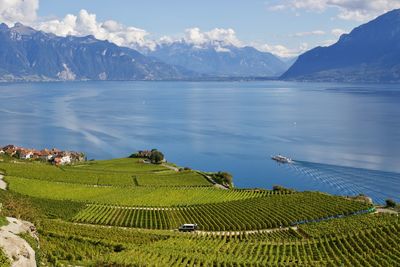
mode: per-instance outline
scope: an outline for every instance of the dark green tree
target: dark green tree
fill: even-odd
[[[163,153],[157,150],[152,150],[151,153],[150,158],[151,162],[155,164],[159,164],[164,160],[164,156]]]
[[[392,208],[396,207],[396,203],[395,201],[391,199],[388,199],[384,202],[386,202],[386,207],[391,208]]]

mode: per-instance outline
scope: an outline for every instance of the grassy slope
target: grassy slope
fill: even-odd
[[[285,195],[272,195],[265,197],[233,201],[223,203],[207,204],[184,208],[160,210],[137,209],[122,209],[118,207],[112,207],[101,205],[90,206],[86,209],[80,212],[74,219],[79,222],[109,225],[155,229],[177,229],[181,224],[188,223],[197,223],[201,230],[217,231],[222,230],[232,230],[237,231],[246,230],[276,228],[281,226],[289,226],[299,221],[307,220],[309,221],[321,219],[340,214],[348,214],[362,210],[367,210],[369,205],[323,194],[308,192]],[[320,205],[313,205],[318,202]]]
[[[36,179],[55,182],[61,182],[94,185],[131,186],[155,186],[212,186],[204,177],[193,171],[176,172],[160,165],[145,164],[139,159],[125,159],[127,158],[104,161],[97,161],[75,166],[56,167],[51,165],[37,162],[0,163],[0,169],[10,176],[32,179]]]
[[[0,267],[6,267],[10,266],[10,263],[7,257],[4,253],[0,247]],[[8,224],[8,222],[5,217],[1,216],[0,217],[0,227],[1,227]]]
[[[231,266],[287,266],[395,266],[400,253],[400,238],[398,234],[400,227],[400,220],[387,215],[377,219],[374,215],[368,215],[368,230],[356,222],[363,221],[366,216],[357,216],[350,218],[340,219],[342,224],[351,226],[351,231],[336,235],[325,236],[323,232],[314,233],[313,237],[304,236],[292,231],[280,231],[269,233],[242,234],[236,237],[214,237],[179,233],[168,231],[140,230],[115,228],[105,228],[81,225],[74,225],[58,221],[47,221],[44,225],[44,230],[40,232],[43,243],[43,252],[49,259],[55,255],[59,260],[73,262],[78,265],[83,263],[96,265],[116,263],[122,266],[135,263],[139,265],[151,263],[161,266],[170,266],[174,264],[178,266],[214,266],[226,265]],[[69,242],[62,242],[68,238]]]
[[[364,208],[369,206],[337,197],[314,193],[302,193],[274,195],[267,191],[219,190],[208,186],[208,182],[191,172],[176,173],[161,166],[144,164],[132,159],[116,159],[108,161],[97,161],[75,166],[59,168],[36,163],[0,164],[0,169],[5,170],[11,192],[0,192],[0,200],[11,197],[23,199],[39,210],[42,216],[37,224],[41,238],[42,261],[49,266],[56,266],[61,263],[88,266],[130,265],[134,263],[140,266],[151,262],[160,266],[200,266],[219,265],[232,266],[256,264],[260,266],[283,265],[301,266],[320,265],[341,266],[393,266],[400,258],[399,219],[394,217],[375,217],[371,215],[358,216],[321,223],[302,225],[299,232],[292,230],[279,230],[272,233],[260,233],[242,234],[237,237],[225,237],[199,236],[162,230],[125,229],[73,224],[67,221],[78,214],[84,214],[85,202],[132,206],[158,206],[195,205],[188,208],[179,208],[178,216],[174,210],[170,216],[168,210],[160,212],[161,216],[154,219],[155,210],[143,210],[135,215],[128,213],[129,222],[140,221],[140,225],[127,225],[136,227],[159,228],[158,223],[165,223],[169,228],[191,219],[207,225],[209,230],[230,230],[257,229],[276,226],[298,220],[344,213]],[[115,208],[109,215],[118,226],[124,219],[125,209]],[[136,178],[136,184],[131,178]]]
[[[0,227],[4,226],[8,224],[8,222],[6,218],[2,216],[0,216]]]
[[[87,202],[96,202],[106,204],[111,204],[133,206],[181,206],[230,201],[261,196],[265,193],[262,192],[258,193],[232,190],[230,191],[213,188],[193,187],[97,187],[77,184],[57,183],[46,181],[7,176],[5,180],[9,185],[9,189],[22,194],[39,198],[45,198],[57,200],[71,200]]]
[[[10,266],[10,262],[8,258],[2,250],[0,247],[0,267],[8,267]]]

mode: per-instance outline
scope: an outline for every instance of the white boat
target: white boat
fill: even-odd
[[[271,158],[276,161],[280,163],[293,163],[293,160],[287,157],[283,156],[279,154],[280,155],[272,156]]]

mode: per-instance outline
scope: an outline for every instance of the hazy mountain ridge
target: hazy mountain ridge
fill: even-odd
[[[367,23],[356,28],[349,34],[342,35],[338,42],[328,47],[317,47],[301,55],[293,65],[281,78],[287,80],[320,81],[361,82],[400,82],[400,10],[393,10]]]
[[[72,36],[62,37],[36,30],[18,23],[13,27],[9,28],[6,24],[0,24],[0,80],[7,81],[13,81],[17,80],[28,81],[59,80],[154,80],[177,79],[184,79],[197,75],[182,68],[169,65],[147,57],[132,49],[121,47],[107,41],[96,40],[93,36],[79,37]]]
[[[270,53],[266,52],[262,52],[252,47],[239,47],[232,44],[221,44],[223,43],[201,45],[191,44],[182,40],[169,43],[158,44],[154,50],[147,51],[147,55],[172,65],[180,66],[186,69],[211,76],[228,77],[275,77],[279,76],[288,69],[289,65]]]

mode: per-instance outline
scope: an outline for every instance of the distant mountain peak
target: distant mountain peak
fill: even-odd
[[[272,54],[267,52],[262,52],[250,46],[235,46],[234,44],[220,40],[208,40],[200,42],[190,42],[183,38],[175,41],[169,40],[164,41],[157,44],[154,49],[144,51],[145,54],[172,65],[176,65],[195,72],[205,74],[210,76],[229,77],[269,77],[278,76],[288,69],[288,65]]]
[[[0,27],[0,81],[32,81],[55,80],[63,81],[76,80],[150,80],[179,79],[191,77],[197,75],[192,72],[149,58],[132,49],[121,47],[107,41],[101,41],[90,35],[82,37],[71,36],[65,37],[59,37],[53,34],[37,31],[20,23],[16,23],[11,29],[3,23]]]
[[[396,9],[380,16],[375,19],[352,30],[349,34],[345,34],[341,36],[338,42],[328,47],[317,47],[301,55],[288,71],[282,77],[283,79],[296,80],[323,81],[367,82],[400,82],[400,9]]]
[[[17,22],[11,29],[11,31],[16,32],[22,35],[31,35],[36,33],[37,31],[30,27],[26,26],[21,23]]]

